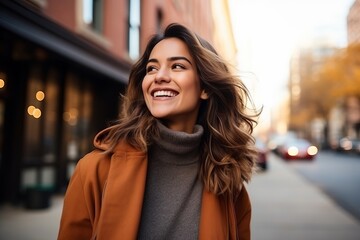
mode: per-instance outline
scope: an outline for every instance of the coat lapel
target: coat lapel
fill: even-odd
[[[225,202],[211,192],[204,190],[203,194],[201,212],[200,222],[199,237],[200,240],[225,239],[229,239],[228,228],[229,224],[228,223],[228,216],[227,211],[222,211],[226,206]]]
[[[145,188],[146,175],[147,167],[146,154],[139,152],[128,152],[126,151],[120,152],[119,151],[112,156],[109,173],[103,196],[102,209],[97,232],[98,239],[111,239],[111,236],[121,236],[122,239],[136,239],[140,219]]]

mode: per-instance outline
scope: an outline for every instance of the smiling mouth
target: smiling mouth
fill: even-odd
[[[178,92],[166,90],[161,90],[157,91],[154,91],[152,94],[153,97],[174,97],[178,95]]]

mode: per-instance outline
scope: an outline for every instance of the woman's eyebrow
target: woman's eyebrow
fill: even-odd
[[[192,65],[191,61],[187,58],[182,56],[173,56],[175,57],[171,57],[167,58],[167,61],[170,61],[183,60],[187,61],[190,65]],[[157,59],[153,58],[150,59],[146,62],[148,63],[152,62],[159,63],[159,61]]]
[[[160,62],[156,59],[152,58],[153,59],[150,59],[146,62],[148,63],[153,62],[157,63]]]
[[[169,61],[184,60],[188,62],[188,63],[192,65],[191,61],[187,58],[182,56],[175,56],[173,57],[168,58],[168,62]]]

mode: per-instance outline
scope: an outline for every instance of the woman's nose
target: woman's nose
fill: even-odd
[[[160,69],[157,73],[155,77],[155,82],[158,83],[165,82],[169,82],[170,80],[170,76],[168,70],[164,69]]]

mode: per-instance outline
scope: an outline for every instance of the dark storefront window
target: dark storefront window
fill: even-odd
[[[106,127],[109,122],[117,118],[119,107],[120,93],[124,92],[125,83],[103,69],[102,65],[115,69],[110,55],[106,57],[102,51],[97,54],[85,54],[79,58],[77,53],[70,54],[62,49],[80,50],[79,54],[89,53],[77,44],[80,41],[77,36],[69,33],[62,39],[59,34],[43,31],[44,36],[40,35],[27,39],[28,35],[24,37],[0,27],[0,193],[0,203],[10,201],[15,203],[22,199],[29,188],[38,187],[44,187],[61,193],[66,189],[68,181],[78,160],[93,149],[93,139],[96,133]],[[96,29],[101,20],[96,17],[102,17],[102,0],[92,1],[94,12],[93,25]],[[60,40],[58,45],[59,49],[54,45],[43,44],[36,41],[50,34],[55,37],[51,40]],[[52,23],[43,22],[46,27],[53,27]],[[85,49],[91,49],[97,52],[90,43]],[[22,30],[21,25],[17,26],[14,21],[14,26]],[[27,33],[33,32],[29,28]],[[39,30],[37,24],[35,30]],[[60,29],[62,34],[64,29]]]
[[[55,68],[50,70],[48,75],[47,82],[45,90],[45,99],[46,107],[44,110],[44,117],[46,121],[44,125],[44,136],[43,140],[44,142],[43,159],[45,163],[52,163],[56,161],[57,146],[59,145],[58,138],[59,138],[57,128],[58,130],[59,122],[58,116],[57,114],[59,110],[60,91],[57,80],[58,78],[58,72]]]
[[[2,161],[2,154],[3,138],[3,133],[4,119],[4,115],[5,109],[4,102],[2,98],[0,98],[0,165]]]
[[[6,86],[6,77],[5,72],[4,70],[0,68],[0,164],[2,164],[3,151],[2,146],[3,148],[3,131],[4,125],[5,107],[5,100],[4,98]]]
[[[42,116],[44,107],[44,99],[38,100],[36,97],[37,93],[41,91],[42,93],[44,90],[44,85],[41,80],[41,68],[38,66],[31,68],[29,75],[29,78],[27,90],[26,110],[25,127],[26,125],[25,134],[25,141],[24,162],[29,164],[30,163],[42,163],[41,142],[41,131],[42,122],[45,121],[44,116]]]
[[[65,101],[63,115],[64,126],[63,137],[65,146],[64,147],[65,158],[67,162],[67,178],[71,178],[70,177],[77,162],[84,154],[90,150],[92,139],[90,135],[90,126],[92,115],[92,109],[93,101],[90,83],[81,80],[79,76],[73,73],[69,73],[66,78]]]
[[[57,115],[59,103],[59,87],[57,81],[58,72],[53,68],[49,69],[46,65],[40,64],[34,64],[30,69],[26,94],[25,117],[24,152],[23,163],[25,167],[22,173],[22,188],[26,188],[30,186],[44,186],[54,188],[56,179],[56,157],[58,145],[58,136],[57,132],[58,124],[58,120]]]

